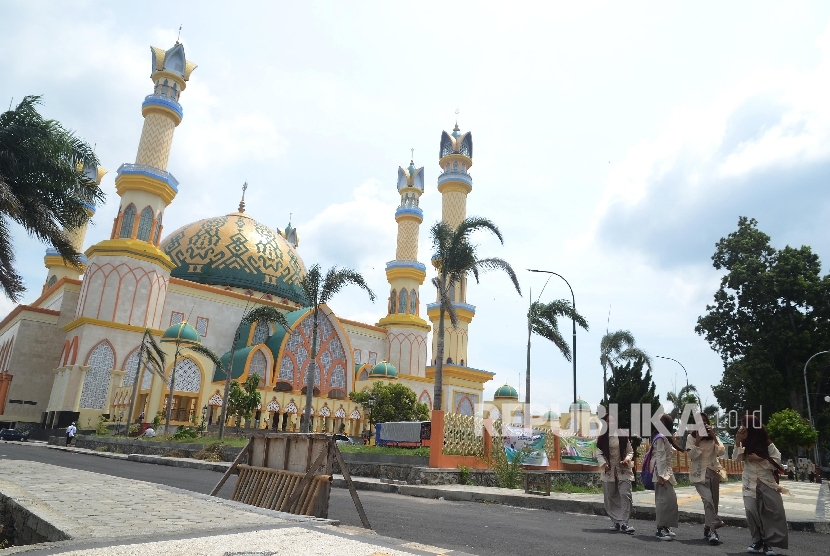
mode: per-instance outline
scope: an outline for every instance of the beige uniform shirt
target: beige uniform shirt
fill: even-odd
[[[767,460],[763,460],[759,462],[752,462],[747,460],[742,446],[734,447],[733,460],[744,462],[742,477],[742,493],[744,497],[756,497],[757,484],[759,481],[769,487],[781,492],[788,492],[775,482],[773,475],[774,465]],[[768,446],[768,454],[776,463],[781,464],[781,454],[773,443]]]
[[[611,461],[607,462],[606,461],[601,451],[598,451],[597,459],[601,468],[601,480],[604,482],[614,482],[616,479],[634,481],[633,469],[633,465],[624,466],[620,464],[621,459],[629,462],[633,462],[633,449],[629,440],[626,445],[626,452],[625,457],[621,457],[619,447],[619,439],[612,436],[609,440],[609,454]],[[606,471],[604,467],[606,462],[611,467]]]
[[[689,453],[690,459],[690,479],[692,483],[704,482],[706,478],[706,470],[711,469],[715,471],[720,471],[722,466],[718,458],[725,454],[725,448],[719,439],[715,438],[712,440],[700,440],[699,446],[695,446],[691,437],[689,437],[691,448]]]
[[[672,468],[673,458],[676,451],[667,439],[663,437],[656,440],[653,445],[652,450],[652,467],[656,484],[658,476],[673,485],[677,484]]]

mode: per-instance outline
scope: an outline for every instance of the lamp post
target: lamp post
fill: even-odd
[[[374,394],[370,394],[368,401],[369,409],[369,430],[370,434],[369,439],[369,444],[371,447],[371,438],[373,435],[372,427],[373,425],[373,416],[372,418],[373,411],[376,401]]]
[[[689,386],[689,382],[688,375],[686,368],[678,361],[677,360],[670,357],[661,356],[659,355],[655,355],[655,357],[670,360],[675,362],[683,368],[686,378],[686,384],[687,388]]]
[[[572,318],[572,340],[573,362],[573,403],[576,404],[577,400],[577,373],[576,330],[575,319]],[[576,313],[575,304],[575,298],[573,290],[570,284],[564,277],[557,273],[550,271],[543,270],[527,269],[528,271],[538,273],[545,273],[557,276],[559,277],[567,284],[572,295],[572,302],[574,313]],[[527,395],[529,398],[529,393]]]
[[[807,368],[810,361],[815,357],[822,354],[830,353],[830,349],[813,354],[807,361],[804,366],[803,375],[805,390],[805,395],[807,403],[808,415],[810,426],[815,429],[814,422],[812,417],[810,400],[809,397],[809,392],[807,380]],[[818,446],[818,439],[814,445],[814,457],[816,465],[820,465]],[[826,401],[829,398],[825,398]]]
[[[202,433],[203,435],[207,433],[207,429],[206,418],[208,409],[207,405],[204,405],[202,409],[202,417],[200,427],[202,429]]]

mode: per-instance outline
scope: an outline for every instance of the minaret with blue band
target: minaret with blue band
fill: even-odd
[[[81,254],[80,258],[82,263],[81,267],[77,268],[64,260],[55,248],[48,248],[44,259],[44,263],[47,269],[47,277],[44,286],[44,291],[56,284],[61,278],[78,279],[84,273],[87,261],[86,256]],[[77,229],[71,230],[65,230],[76,252],[82,253],[89,220]],[[88,178],[98,184],[108,171],[101,167],[88,167],[83,170]],[[95,207],[91,205],[86,205],[86,210],[90,220],[95,213]]]
[[[386,264],[386,273],[390,288],[387,316],[379,321],[378,325],[387,328],[389,341],[389,362],[403,375],[424,376],[427,362],[427,347],[426,338],[431,326],[420,316],[420,297],[419,288],[426,276],[426,266],[418,260],[419,227],[423,221],[423,213],[419,205],[419,200],[424,191],[424,167],[416,168],[412,160],[407,168],[399,167],[397,187],[401,201],[395,213],[395,218],[398,225],[396,259]]]

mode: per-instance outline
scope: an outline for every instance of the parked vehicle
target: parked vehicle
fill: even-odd
[[[355,445],[354,441],[346,435],[338,433],[334,435],[335,440],[337,445]]]
[[[7,441],[27,441],[29,433],[16,430],[17,429],[2,429],[0,432],[0,440]]]

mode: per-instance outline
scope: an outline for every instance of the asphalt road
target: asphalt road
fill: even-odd
[[[745,554],[750,540],[746,529],[728,527],[721,530],[722,545],[712,547],[703,540],[700,525],[680,524],[675,542],[659,541],[653,537],[653,522],[631,521],[638,532],[632,537],[608,531],[609,521],[603,517],[525,509],[491,504],[450,502],[363,491],[358,493],[373,527],[381,535],[482,555],[568,555],[581,554],[622,556],[647,554],[718,555]],[[0,458],[36,461],[82,470],[162,484],[208,494],[221,476],[216,472],[178,468],[110,459],[47,449],[41,445],[0,442]],[[804,555],[830,554],[830,535],[790,532],[790,549],[781,553]],[[329,517],[348,525],[360,526],[360,521],[346,489],[333,489],[331,497]],[[229,497],[234,480],[230,480],[220,492],[220,496]]]

